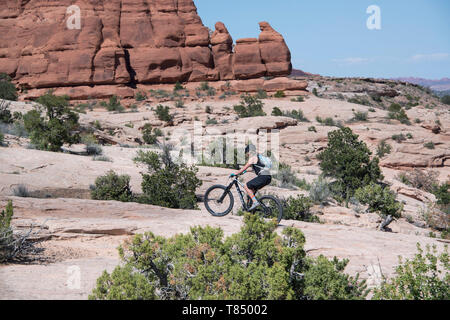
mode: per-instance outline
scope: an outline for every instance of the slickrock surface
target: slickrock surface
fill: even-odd
[[[236,48],[233,52],[233,41],[224,24],[219,22],[211,37],[198,14],[193,0],[154,0],[148,1],[126,0],[77,1],[67,0],[50,1],[42,0],[19,1],[15,0],[4,0],[0,10],[0,32],[2,36],[0,47],[0,71],[11,75],[20,86],[28,88],[72,87],[96,85],[151,84],[193,81],[247,79],[265,76],[285,76],[290,74],[292,68],[290,52],[282,36],[266,22],[260,22],[261,33],[258,39],[245,39],[237,40]],[[80,9],[80,29],[75,25],[77,11],[67,9],[74,4]]]
[[[180,233],[187,233],[191,227],[199,225],[223,228],[226,236],[239,231],[242,225],[242,218],[231,215],[221,218],[215,218],[208,214],[205,209],[198,211],[166,209],[152,206],[126,203],[70,199],[26,199],[13,197],[15,214],[14,222],[24,227],[32,223],[46,226],[40,235],[52,238],[42,244],[50,258],[55,257],[55,262],[30,265],[8,265],[0,266],[0,299],[86,299],[95,285],[95,281],[104,270],[111,271],[120,262],[116,248],[123,241],[132,234],[149,231],[159,235],[168,237]],[[322,254],[329,257],[349,258],[350,262],[346,270],[349,274],[359,273],[371,286],[379,283],[381,275],[392,276],[399,256],[411,258],[416,250],[416,242],[423,246],[435,244],[440,251],[445,244],[441,241],[425,237],[395,233],[385,233],[369,229],[339,225],[326,225],[287,221],[282,221],[278,231],[280,232],[287,226],[293,226],[302,230],[306,237],[305,249],[311,255],[316,256]],[[73,288],[73,270],[80,270],[80,287]],[[0,201],[0,208],[7,203],[3,197]]]

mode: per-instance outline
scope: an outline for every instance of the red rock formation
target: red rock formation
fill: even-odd
[[[265,22],[260,23],[261,33],[259,39],[238,39],[234,52],[232,39],[223,23],[217,23],[215,32],[210,36],[208,28],[203,25],[192,0],[77,0],[0,0],[0,33],[2,37],[0,44],[0,72],[5,72],[12,76],[19,85],[28,88],[70,87],[95,85],[173,83],[177,81],[193,81],[247,79],[268,76],[289,75],[291,70],[290,53],[282,36]],[[77,12],[67,9],[73,5],[80,7],[81,29],[68,28],[68,21],[72,21]]]

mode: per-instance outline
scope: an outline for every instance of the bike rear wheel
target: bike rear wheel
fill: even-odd
[[[282,220],[283,214],[283,208],[280,201],[276,198],[272,196],[268,195],[267,195],[258,199],[261,204],[256,210],[256,212],[257,212],[263,216],[263,218],[270,219],[276,219],[278,224]]]
[[[222,217],[228,215],[232,211],[234,204],[234,198],[231,192],[225,186],[219,185],[215,185],[208,189],[205,194],[204,201],[205,206],[208,212],[212,215],[218,217]]]

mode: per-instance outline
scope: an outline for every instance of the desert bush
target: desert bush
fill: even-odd
[[[151,124],[148,123],[144,125],[142,131],[143,140],[146,144],[151,145],[153,145],[157,143],[158,141],[158,137],[162,136],[162,131],[157,128],[152,128]]]
[[[170,153],[170,148],[163,146],[162,153],[148,152],[139,151],[134,161],[147,166],[148,172],[141,175],[143,179],[142,184],[143,195],[140,196],[139,201],[145,203],[171,208],[192,209],[197,208],[197,204],[195,190],[203,183],[196,176],[198,169],[194,167],[190,167],[183,163],[178,164],[174,162]]]
[[[439,173],[432,170],[422,170],[415,168],[413,171],[406,173],[406,181],[409,183],[405,183],[415,187],[413,188],[421,189],[428,192],[432,192],[434,188],[438,183],[438,179]]]
[[[317,204],[324,205],[326,204],[328,200],[332,195],[331,191],[329,187],[329,182],[324,179],[320,177],[318,179],[312,183],[309,189],[309,196],[312,201]]]
[[[282,188],[286,188],[291,189],[298,185],[300,181],[297,177],[291,166],[284,163],[279,163],[278,171],[273,174],[273,178],[279,181],[279,187]]]
[[[61,147],[66,143],[71,144],[79,142],[80,137],[77,131],[79,128],[78,120],[79,116],[68,108],[68,97],[64,96],[55,96],[50,92],[37,99],[37,102],[44,106],[46,114],[42,116],[42,111],[38,108],[29,112],[24,115],[24,127],[30,134],[31,143],[41,150],[52,151],[60,151]]]
[[[356,299],[364,299],[366,295],[364,291],[365,284],[343,273],[344,263],[331,263],[339,267],[329,267],[330,263],[324,256],[319,259],[307,258],[304,248],[305,239],[301,230],[290,227],[285,228],[280,236],[276,232],[276,222],[266,222],[257,216],[246,213],[244,217],[244,224],[239,232],[224,239],[224,233],[220,228],[202,227],[193,227],[188,234],[180,234],[167,239],[150,233],[135,236],[133,240],[118,249],[124,266],[118,266],[111,275],[105,271],[97,281],[97,285],[88,299],[102,300],[111,299],[206,300],[268,300]]]
[[[113,95],[109,100],[108,103],[107,103],[103,101],[101,102],[101,106],[105,107],[108,111],[113,112],[120,112],[118,113],[124,112],[125,108],[121,105],[120,100],[117,96]]]
[[[201,166],[225,168],[239,170],[240,167],[238,159],[238,149],[231,143],[224,138],[218,138],[211,142],[207,145],[208,156],[203,155],[199,162]]]
[[[103,154],[103,150],[101,146],[101,145],[93,143],[88,143],[85,148],[86,152],[87,155],[92,156],[98,156]]]
[[[295,197],[290,197],[282,201],[284,209],[283,210],[283,219],[290,220],[297,220],[309,222],[320,222],[319,218],[311,213],[310,210],[314,204],[310,198],[303,195],[299,195]]]
[[[450,105],[450,95],[445,95],[441,98],[441,102],[445,104]]]
[[[358,135],[354,134],[350,128],[345,127],[338,130],[328,133],[328,143],[327,148],[318,155],[318,159],[321,161],[320,166],[325,177],[332,177],[336,180],[333,185],[333,192],[337,192],[341,194],[343,199],[348,200],[358,188],[365,186],[373,182],[377,182],[383,178],[379,164],[379,159],[375,157],[371,159],[371,153],[366,144],[362,141],[358,141]]]
[[[4,123],[8,124],[13,123],[14,119],[9,109],[10,105],[10,103],[3,100],[1,101],[0,102],[0,123]]]
[[[429,202],[419,210],[419,211],[422,218],[428,226],[434,230],[441,231],[449,231],[449,222],[450,217],[449,214],[444,212],[440,210],[440,206],[434,203]]]
[[[354,116],[352,120],[355,121],[361,121],[363,122],[368,121],[368,112],[364,112],[356,111],[358,112],[354,112]]]
[[[361,105],[370,106],[372,105],[370,101],[365,97],[358,96],[354,96],[354,97],[348,99],[347,101],[351,103],[359,104]],[[376,101],[378,100],[373,99]]]
[[[381,141],[380,142],[377,147],[377,155],[379,158],[383,158],[386,154],[390,154],[392,149],[392,148],[386,141],[386,139],[385,139]]]
[[[143,101],[147,99],[147,96],[145,92],[139,91],[135,94],[135,100],[138,101]]]
[[[305,295],[315,300],[356,300],[367,296],[369,292],[365,283],[359,281],[359,274],[354,278],[342,272],[350,261],[346,259],[339,261],[335,256],[333,260],[328,259],[321,254],[317,259],[311,259],[307,265],[307,269],[305,273]]]
[[[13,191],[13,195],[17,197],[21,197],[26,198],[31,197],[31,195],[28,189],[25,185],[21,184],[20,184],[14,188]]]
[[[3,146],[4,144],[4,136],[2,132],[0,132],[0,146]]]
[[[241,100],[241,104],[239,105],[235,105],[234,108],[235,112],[237,113],[240,118],[254,117],[261,116],[265,116],[266,114],[263,110],[263,106],[264,106],[263,102],[259,99],[250,95],[243,95]]]
[[[275,116],[283,116],[283,112],[277,107],[274,107],[272,111],[272,114],[270,115]]]
[[[10,100],[12,101],[16,101],[18,97],[17,90],[15,86],[11,81],[11,79],[8,75],[4,73],[0,73],[0,99]]]
[[[131,190],[130,183],[130,176],[126,175],[119,175],[111,170],[103,176],[99,176],[95,181],[95,185],[91,186],[91,196],[93,200],[112,200],[126,202],[132,201],[133,197]]]
[[[161,105],[158,105],[156,110],[155,112],[159,120],[167,122],[171,122],[173,119],[173,115],[170,114],[169,111],[170,110],[168,106],[164,106],[160,104]]]
[[[313,132],[317,133],[317,131],[315,127],[316,126],[310,126],[308,129],[309,132]]]
[[[428,143],[424,143],[424,147],[428,149],[435,149],[435,144],[432,142],[426,142]]]
[[[291,101],[294,102],[304,102],[305,100],[303,96],[297,96],[296,98],[292,98]]]
[[[38,233],[33,231],[32,227],[28,230],[24,232],[15,232],[12,227],[11,223],[13,216],[13,206],[12,201],[8,201],[5,209],[0,212],[0,264],[10,262],[19,262],[30,261],[32,256],[43,250],[36,247],[37,241],[31,238]]]
[[[399,264],[396,268],[396,275],[388,281],[386,278],[379,288],[375,288],[373,299],[378,300],[440,300],[444,301],[450,299],[450,281],[448,248],[446,245],[444,251],[440,253],[437,252],[436,245],[431,248],[427,245],[425,253],[418,242],[417,247],[418,252],[412,260],[399,258]]]
[[[339,125],[335,122],[333,118],[329,117],[322,119],[321,117],[317,116],[315,120],[323,125],[328,126],[337,126]]]
[[[274,95],[275,98],[282,98],[286,97],[286,95],[284,91],[278,90],[280,91],[277,91]]]
[[[442,184],[436,183],[434,184],[433,189],[431,192],[436,196],[437,200],[437,204],[442,205],[449,205],[450,203],[450,191],[449,193],[450,187],[450,183],[447,182]]]
[[[400,123],[410,125],[411,123],[404,109],[398,104],[394,103],[388,108],[389,114],[388,112],[388,116],[390,119],[394,119],[400,121]]]
[[[216,119],[212,118],[208,118],[205,123],[207,125],[214,125],[218,124],[218,121]]]
[[[202,82],[198,88],[197,89],[198,92],[205,92],[207,96],[215,96],[216,94],[216,90],[212,87],[210,86],[208,82]]]
[[[293,118],[301,122],[309,122],[309,120],[305,117],[304,116],[303,111],[299,109],[300,110],[296,110],[288,111],[283,113],[283,116]]]
[[[396,201],[396,197],[395,193],[390,190],[389,187],[383,187],[378,184],[372,183],[360,188],[355,191],[355,198],[363,204],[368,205],[368,211],[377,213],[384,219],[380,226],[380,229],[383,230],[392,222],[392,219],[399,218],[401,217],[401,213],[403,210],[403,204]]]
[[[177,81],[174,86],[174,87],[173,91],[176,92],[184,89],[183,85],[178,81]]]
[[[392,135],[392,140],[396,141],[398,143],[402,143],[402,142],[407,140],[406,136],[403,134],[395,134],[397,135]]]
[[[259,89],[256,95],[255,96],[256,98],[261,99],[267,99],[268,97],[268,95],[266,91],[262,89]]]

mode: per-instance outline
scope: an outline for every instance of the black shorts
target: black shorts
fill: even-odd
[[[257,191],[261,189],[270,184],[272,180],[272,176],[268,175],[261,175],[252,180],[247,183],[247,187],[252,190]]]

